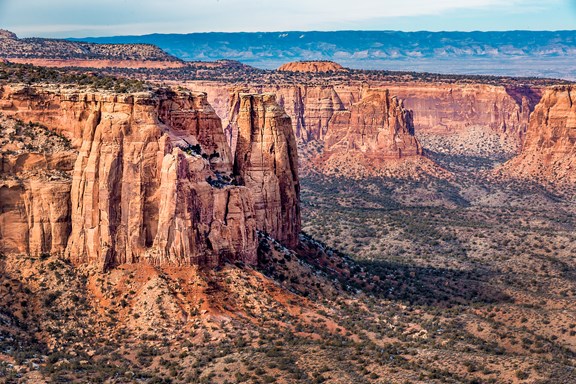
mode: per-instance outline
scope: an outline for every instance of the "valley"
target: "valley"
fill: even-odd
[[[292,63],[279,70],[261,70],[230,61],[163,66],[161,58],[156,65],[101,65],[101,57],[88,59],[87,69],[73,61],[64,69],[0,62],[0,275],[0,382],[288,383],[576,383],[576,223],[574,149],[574,113],[571,83],[565,80],[353,70],[330,63]]]

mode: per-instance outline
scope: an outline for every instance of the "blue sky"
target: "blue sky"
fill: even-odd
[[[301,30],[402,30],[406,31],[427,30],[433,31],[448,30],[511,30],[515,29],[546,30],[576,29],[576,0],[348,0],[344,1],[334,0],[103,0],[93,1],[71,0],[0,0],[0,28],[12,30],[22,37],[76,37],[158,33],[180,33],[214,31],[278,31]]]

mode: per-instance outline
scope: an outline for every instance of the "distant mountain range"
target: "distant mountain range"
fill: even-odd
[[[515,75],[576,78],[576,31],[518,31],[496,32],[424,32],[368,31],[296,32],[156,34],[137,36],[121,36],[75,39],[88,42],[107,43],[147,43],[156,45],[171,54],[188,61],[208,61],[222,59],[231,59],[262,68],[275,68],[288,61],[305,60],[332,60],[352,68],[406,70],[452,73]]]

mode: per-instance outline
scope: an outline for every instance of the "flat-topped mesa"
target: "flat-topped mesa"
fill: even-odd
[[[324,72],[344,72],[348,70],[336,62],[328,61],[299,61],[297,62],[292,62],[286,63],[282,65],[278,68],[278,71],[295,72],[311,72],[315,73]]]
[[[42,190],[35,193],[35,184],[24,175],[20,188],[0,183],[0,196],[10,195],[10,199],[3,199],[0,217],[1,251],[36,254],[47,252],[61,254],[77,264],[86,264],[105,269],[124,263],[148,262],[153,264],[213,266],[225,260],[256,263],[256,224],[252,199],[248,188],[230,185],[231,159],[219,118],[206,101],[206,95],[202,93],[159,91],[154,93],[120,94],[72,91],[55,87],[24,87],[4,87],[0,92],[0,112],[28,121],[39,122],[69,138],[78,154],[67,181],[59,181],[55,188],[49,189],[50,180],[46,181]],[[7,230],[7,218],[16,220],[19,230]],[[52,209],[59,206],[68,207],[60,210]],[[68,226],[56,225],[68,222]],[[40,231],[36,223],[42,223]]]
[[[273,94],[255,94],[239,93],[235,99],[237,103],[235,121],[238,128],[238,136],[235,152],[234,173],[239,181],[251,190],[255,205],[255,211],[258,228],[289,247],[295,247],[298,243],[298,237],[301,227],[301,221],[299,199],[299,185],[297,157],[297,148],[290,118],[278,104]]]
[[[507,174],[518,177],[533,179],[543,182],[576,183],[576,99],[574,87],[557,87],[547,90],[531,115],[525,141],[521,153],[503,166],[503,171]]]
[[[387,90],[372,90],[367,91],[362,100],[354,104],[348,110],[335,112],[329,123],[325,141],[325,152],[344,153],[351,151],[358,151],[382,159],[399,159],[412,156],[422,156],[422,149],[415,136],[412,112],[404,108],[402,100],[394,96],[390,96]]]
[[[16,34],[10,31],[2,29],[0,29],[0,39],[10,39],[17,40],[18,38]]]

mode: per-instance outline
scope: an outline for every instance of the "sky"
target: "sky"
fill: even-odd
[[[557,30],[576,29],[576,0],[338,0],[100,0],[94,1],[72,0],[0,0],[0,28],[10,30],[22,37],[77,37],[150,34],[155,33],[228,32],[244,31],[377,30],[429,31],[514,30]]]

